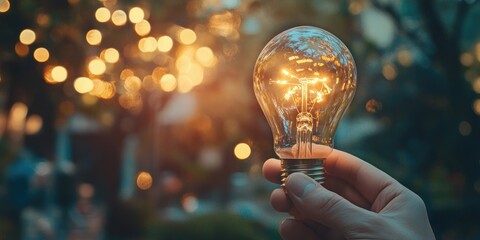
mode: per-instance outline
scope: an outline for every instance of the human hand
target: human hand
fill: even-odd
[[[423,200],[419,196],[402,185],[390,176],[366,162],[352,155],[335,149],[325,161],[325,182],[323,186],[302,173],[293,173],[287,178],[284,189],[275,189],[271,195],[271,204],[277,211],[290,213],[293,217],[285,219],[279,226],[279,231],[283,239],[329,239],[337,237],[351,239],[435,239],[433,232],[430,225]],[[281,180],[281,170],[280,161],[276,159],[268,159],[263,166],[263,174],[269,181],[280,184]]]

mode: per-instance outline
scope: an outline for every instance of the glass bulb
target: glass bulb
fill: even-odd
[[[345,111],[353,99],[356,87],[356,68],[352,55],[348,49],[337,37],[322,29],[309,26],[300,26],[285,31],[276,36],[264,47],[257,60],[254,71],[254,89],[256,97],[265,115],[273,133],[274,143],[274,149],[282,162],[282,184],[290,173],[297,172],[303,172],[322,184],[324,180],[324,159],[333,151],[333,140],[336,128]]]

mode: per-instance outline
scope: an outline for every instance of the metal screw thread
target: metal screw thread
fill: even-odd
[[[324,182],[324,159],[281,159],[281,178],[282,187],[285,187],[286,180],[289,175],[295,172],[301,172],[305,174],[321,184],[325,183]]]

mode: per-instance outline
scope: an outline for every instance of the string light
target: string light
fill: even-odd
[[[111,13],[109,9],[104,7],[100,7],[102,8],[98,8],[95,13],[95,17],[98,22],[104,23],[109,21],[111,16]]]
[[[122,26],[126,24],[127,20],[127,14],[122,10],[117,10],[113,12],[111,16],[111,19],[114,25],[118,26]]]
[[[54,81],[60,83],[60,82],[64,82],[67,79],[68,73],[65,67],[61,66],[56,66],[52,68],[51,72],[51,76]]]
[[[83,94],[89,92],[94,89],[94,84],[92,80],[86,77],[78,77],[74,82],[74,88],[78,93]]]
[[[142,9],[138,7],[133,7],[129,12],[129,18],[130,22],[135,23],[139,23],[143,20],[145,15],[143,9]]]
[[[189,45],[195,42],[197,37],[195,32],[193,30],[189,29],[184,29],[180,31],[179,36],[179,40],[182,44]]]
[[[48,50],[44,48],[41,47],[36,49],[33,54],[35,60],[39,62],[45,62],[49,59],[50,55]]]
[[[240,143],[236,145],[234,149],[234,153],[235,157],[239,159],[239,160],[243,160],[247,159],[250,155],[251,153],[251,149],[249,145],[245,143]]]
[[[104,62],[100,59],[96,58],[89,62],[88,67],[89,72],[95,75],[102,75],[106,70],[106,66]]]
[[[160,80],[160,86],[162,90],[166,92],[170,92],[174,90],[177,86],[177,81],[174,75],[170,74],[166,74],[162,76]]]
[[[33,43],[36,39],[36,35],[34,31],[30,29],[25,29],[20,33],[19,38],[20,42],[25,45],[29,45]]]
[[[91,29],[93,30],[89,30],[86,35],[86,41],[91,45],[99,45],[101,43],[102,39],[102,35],[100,31],[96,29]]]
[[[157,46],[159,51],[162,52],[168,52],[172,49],[173,45],[173,39],[168,36],[160,36],[158,40],[158,46]]]
[[[10,2],[7,0],[0,0],[0,13],[4,13],[8,11],[10,8]]]
[[[103,56],[104,56],[104,60],[108,63],[114,63],[118,62],[119,58],[119,53],[116,49],[112,48],[107,48],[109,49],[105,49]]]
[[[135,24],[134,28],[137,35],[141,36],[145,36],[149,34],[151,30],[151,26],[149,22],[145,20],[141,20],[141,21]]]

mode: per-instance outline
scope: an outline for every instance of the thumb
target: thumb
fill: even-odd
[[[374,218],[374,214],[371,212],[355,205],[339,195],[326,189],[321,185],[302,173],[292,173],[287,179],[285,188],[290,199],[302,216],[312,220],[330,228],[338,230],[344,233],[350,233],[356,229],[361,229],[364,224],[371,222],[372,218]]]

